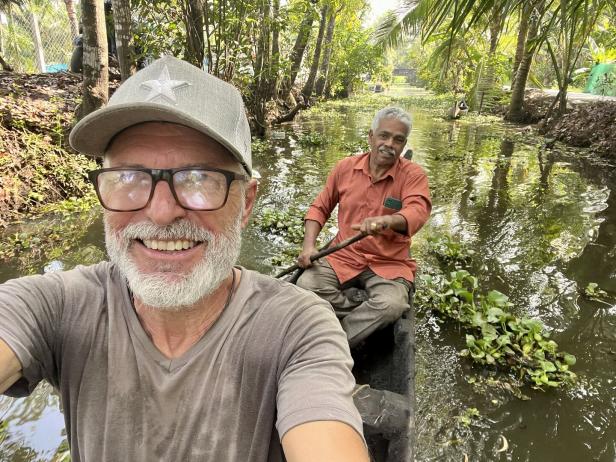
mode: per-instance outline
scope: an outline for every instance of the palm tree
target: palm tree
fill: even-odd
[[[23,0],[0,0],[0,11],[8,11],[12,5],[21,6],[23,5]],[[13,70],[12,66],[3,58],[2,54],[2,50],[0,48],[0,65],[4,71],[12,72]]]
[[[75,0],[64,0],[65,5],[71,29],[71,34],[73,39],[79,35],[79,27],[76,13],[75,4]]]
[[[438,33],[447,36],[441,43],[438,52],[444,55],[444,69],[448,68],[453,48],[465,43],[461,40],[474,25],[489,30],[489,49],[486,57],[477,68],[476,84],[473,92],[476,96],[478,109],[484,105],[486,96],[493,96],[498,83],[495,77],[494,65],[498,42],[506,19],[521,2],[520,0],[406,0],[399,14],[392,12],[378,25],[375,35],[378,42],[387,47],[396,46],[403,37],[419,35],[424,43],[430,38]]]
[[[106,103],[108,96],[108,54],[103,2],[98,0],[82,0],[83,26],[83,99],[79,116],[83,117]]]
[[[291,65],[290,70],[290,74],[286,76],[281,89],[280,96],[284,98],[288,95],[295,82],[296,77],[300,69],[306,47],[308,43],[313,22],[317,14],[315,6],[318,0],[307,0],[305,4],[306,9],[305,10],[304,16],[300,25],[294,46],[290,54],[290,59]]]
[[[116,40],[117,54],[122,82],[130,77],[136,70],[134,47],[134,40],[132,28],[130,0],[112,0],[113,10],[113,17]],[[200,43],[201,49],[201,59],[200,64],[203,60],[203,20],[201,20],[201,29],[200,42],[197,34],[196,42]],[[187,26],[187,36],[191,37],[189,30]],[[190,39],[187,39],[191,44]],[[187,49],[192,49],[187,46]]]
[[[314,50],[313,57],[308,78],[302,90],[302,94],[309,99],[312,94],[317,74],[319,67],[323,40],[327,23],[328,12],[329,8],[329,4],[324,4],[321,9],[321,16],[317,38]]]
[[[560,94],[561,108],[566,105],[566,87],[574,68],[582,44],[594,26],[598,13],[608,5],[614,6],[615,0],[505,0],[406,0],[400,16],[392,13],[377,26],[376,39],[385,46],[396,46],[403,37],[419,34],[424,42],[444,25],[450,37],[450,43],[454,43],[453,36],[463,35],[483,18],[504,18],[515,9],[519,9],[519,23],[518,40],[512,73],[512,87],[511,100],[507,118],[514,121],[523,120],[523,103],[526,84],[535,53],[546,41],[550,32],[560,30],[556,35],[561,37],[560,44],[547,42],[548,51],[552,57],[561,90]],[[564,57],[568,64],[559,69],[558,60],[554,51],[557,46],[565,46]],[[492,40],[494,21],[489,21]],[[552,8],[555,4],[559,5],[557,13],[552,13]],[[490,51],[495,50],[495,42],[491,40]],[[561,36],[567,33],[569,38]],[[577,47],[571,46],[575,42]]]
[[[559,88],[558,96],[552,106],[557,102],[559,103],[558,114],[564,114],[567,106],[567,90],[577,63],[579,56],[600,16],[609,4],[607,0],[578,1],[574,0],[561,0],[556,14],[561,27],[553,28],[553,32],[546,40],[547,49],[551,58]]]

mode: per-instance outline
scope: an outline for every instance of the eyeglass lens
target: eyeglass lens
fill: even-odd
[[[115,210],[136,210],[146,206],[151,195],[153,178],[149,172],[137,170],[113,170],[101,172],[98,177],[98,188],[101,200],[107,208]],[[180,205],[189,209],[204,210],[210,210],[219,208],[223,205],[227,192],[227,180],[224,173],[198,169],[176,171],[172,177],[173,188]]]

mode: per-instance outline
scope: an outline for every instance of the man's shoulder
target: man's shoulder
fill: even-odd
[[[340,160],[338,164],[343,165],[349,167],[354,167],[361,164],[366,158],[371,153],[367,152],[362,152],[364,153],[352,154]]]
[[[106,286],[108,281],[115,278],[117,270],[114,264],[107,261],[103,261],[98,263],[90,265],[79,265],[72,269],[58,273],[65,283],[72,284],[92,284],[99,285],[101,288]]]
[[[49,272],[51,273],[24,276],[7,281],[6,284],[14,284],[25,287],[23,288],[40,286],[41,288],[59,285],[66,287],[74,286],[80,288],[84,288],[91,284],[95,286],[103,287],[103,282],[108,280],[113,277],[114,267],[111,263],[105,261],[88,266],[80,265],[68,270]]]

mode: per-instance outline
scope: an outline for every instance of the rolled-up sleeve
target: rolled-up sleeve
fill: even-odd
[[[339,200],[338,185],[340,166],[339,162],[334,168],[327,178],[325,186],[312,203],[305,217],[305,220],[312,220],[318,222],[323,227],[325,223],[329,218],[332,212],[338,203]]]
[[[415,165],[412,173],[407,175],[404,184],[402,192],[402,209],[396,213],[403,216],[407,223],[407,232],[408,236],[412,236],[418,232],[427,221],[430,216],[432,206],[429,189],[428,179],[422,168],[417,165]]]

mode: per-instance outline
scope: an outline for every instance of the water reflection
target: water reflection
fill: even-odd
[[[541,143],[527,142],[519,129],[499,123],[477,123],[470,120],[446,121],[415,107],[412,99],[398,101],[412,112],[414,125],[410,141],[415,160],[428,171],[434,199],[433,218],[417,239],[416,258],[424,258],[424,236],[439,229],[457,235],[477,252],[473,270],[484,287],[498,289],[510,296],[518,313],[539,318],[551,331],[562,349],[577,355],[580,384],[568,391],[546,392],[525,391],[531,401],[519,400],[503,385],[483,380],[482,373],[457,355],[465,342],[457,326],[437,323],[432,314],[419,311],[416,391],[418,460],[464,460],[465,453],[471,461],[612,461],[616,460],[616,258],[616,173],[590,157],[546,148]],[[374,111],[390,101],[385,97],[363,106],[336,103],[281,128],[285,138],[272,140],[270,149],[255,155],[254,166],[262,176],[257,208],[268,206],[286,210],[293,206],[307,206],[323,184],[330,169],[340,159],[361,149]],[[60,429],[46,418],[46,411],[58,418],[57,403],[48,394],[42,410],[25,400],[1,401],[4,420],[31,422],[36,428],[4,426],[4,444],[0,460],[49,460],[50,448],[61,439]],[[276,272],[269,263],[270,256],[280,253],[285,243],[263,233],[254,225],[245,230],[241,264],[268,273]],[[71,248],[64,251],[63,258],[76,263],[81,250],[89,245],[102,250],[102,228],[98,220],[81,227],[81,236],[72,235]],[[608,292],[604,302],[590,300],[582,294],[590,281]],[[468,427],[461,425],[456,416],[473,407],[481,416]],[[309,146],[300,141],[309,133],[321,134],[322,144]],[[1,279],[20,273],[18,259],[0,275]],[[26,260],[41,270],[49,258]],[[48,447],[39,446],[40,435],[51,435]],[[510,449],[499,453],[505,437]]]

